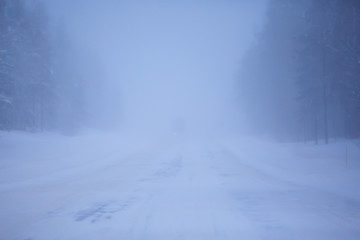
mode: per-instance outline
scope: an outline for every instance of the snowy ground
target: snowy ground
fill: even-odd
[[[53,134],[2,133],[0,139],[0,239],[32,240],[65,239],[124,239],[129,240],[146,239],[198,239],[237,239],[277,239],[360,239],[360,150],[354,144],[341,142],[318,146],[299,144],[282,144],[252,138],[212,140],[188,139],[177,137],[155,142],[151,140],[125,139],[115,135],[94,133],[76,137],[63,137]],[[348,160],[346,163],[346,148],[348,148]]]

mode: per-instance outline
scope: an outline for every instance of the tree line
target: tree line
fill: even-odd
[[[258,41],[248,52],[244,59],[244,65],[239,83],[242,99],[248,99],[244,104],[247,112],[259,130],[265,133],[271,133],[283,138],[317,142],[322,138],[326,144],[330,138],[360,138],[360,1],[356,0],[270,0],[267,14],[267,22],[262,31],[258,35]]]
[[[0,130],[9,130],[41,131],[58,129],[69,131],[73,131],[80,127],[85,120],[86,112],[85,106],[84,77],[77,68],[77,64],[73,56],[74,49],[66,33],[66,29],[60,24],[50,27],[50,22],[45,5],[39,1],[11,0],[0,0]]]

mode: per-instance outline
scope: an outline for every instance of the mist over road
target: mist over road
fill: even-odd
[[[236,1],[210,0],[0,0],[0,240],[11,240],[206,240],[290,240],[360,240],[360,124],[360,60],[360,0],[240,0]]]
[[[91,114],[102,118],[105,123],[100,122],[99,126],[124,131],[147,133],[156,136],[159,132],[168,130],[175,119],[181,118],[186,122],[189,129],[203,134],[212,131],[231,131],[245,123],[237,99],[238,79],[242,57],[255,38],[256,33],[260,31],[266,6],[265,1],[232,1],[225,4],[216,1],[198,2],[142,1],[138,2],[122,1],[54,1],[49,4],[52,16],[61,16],[71,36],[82,48],[91,50],[103,68],[104,74],[101,79],[102,91],[93,90],[89,95],[90,106],[100,104],[104,107],[99,109],[89,108]],[[104,94],[104,98],[96,97],[98,93]]]

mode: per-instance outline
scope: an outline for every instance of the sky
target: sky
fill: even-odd
[[[236,83],[239,77],[241,58],[254,41],[264,22],[266,0],[248,1],[159,1],[72,0],[49,1],[50,12],[53,19],[60,19],[65,26],[71,39],[81,48],[91,51],[103,68],[104,74],[102,81],[104,86],[102,95],[106,96],[105,105],[108,125],[121,129],[131,129],[143,132],[171,131],[178,121],[189,131],[203,134],[212,132],[233,131],[235,127],[246,123],[239,124],[242,120],[240,109],[236,104]]]

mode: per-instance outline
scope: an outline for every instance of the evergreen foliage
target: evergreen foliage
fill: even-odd
[[[27,2],[23,0],[0,0],[0,129],[9,130],[40,131],[54,129],[79,127],[80,118],[84,118],[84,108],[82,92],[82,81],[73,64],[69,62],[68,54],[71,50],[71,45],[66,39],[66,34],[64,28],[59,28],[55,31],[50,30],[46,9],[42,2]],[[65,125],[59,122],[59,119],[68,119]]]
[[[245,66],[242,72],[243,83],[240,87],[249,85],[254,87],[243,88],[243,93],[250,97],[248,112],[254,119],[263,119],[273,115],[276,119],[270,122],[261,130],[268,133],[274,133],[280,136],[294,139],[313,140],[323,139],[327,143],[329,138],[339,137],[354,138],[360,137],[360,1],[354,0],[306,0],[302,1],[290,0],[270,0],[267,15],[268,21],[259,37],[259,41],[248,53],[244,60]],[[266,106],[266,113],[256,109],[262,109]]]

